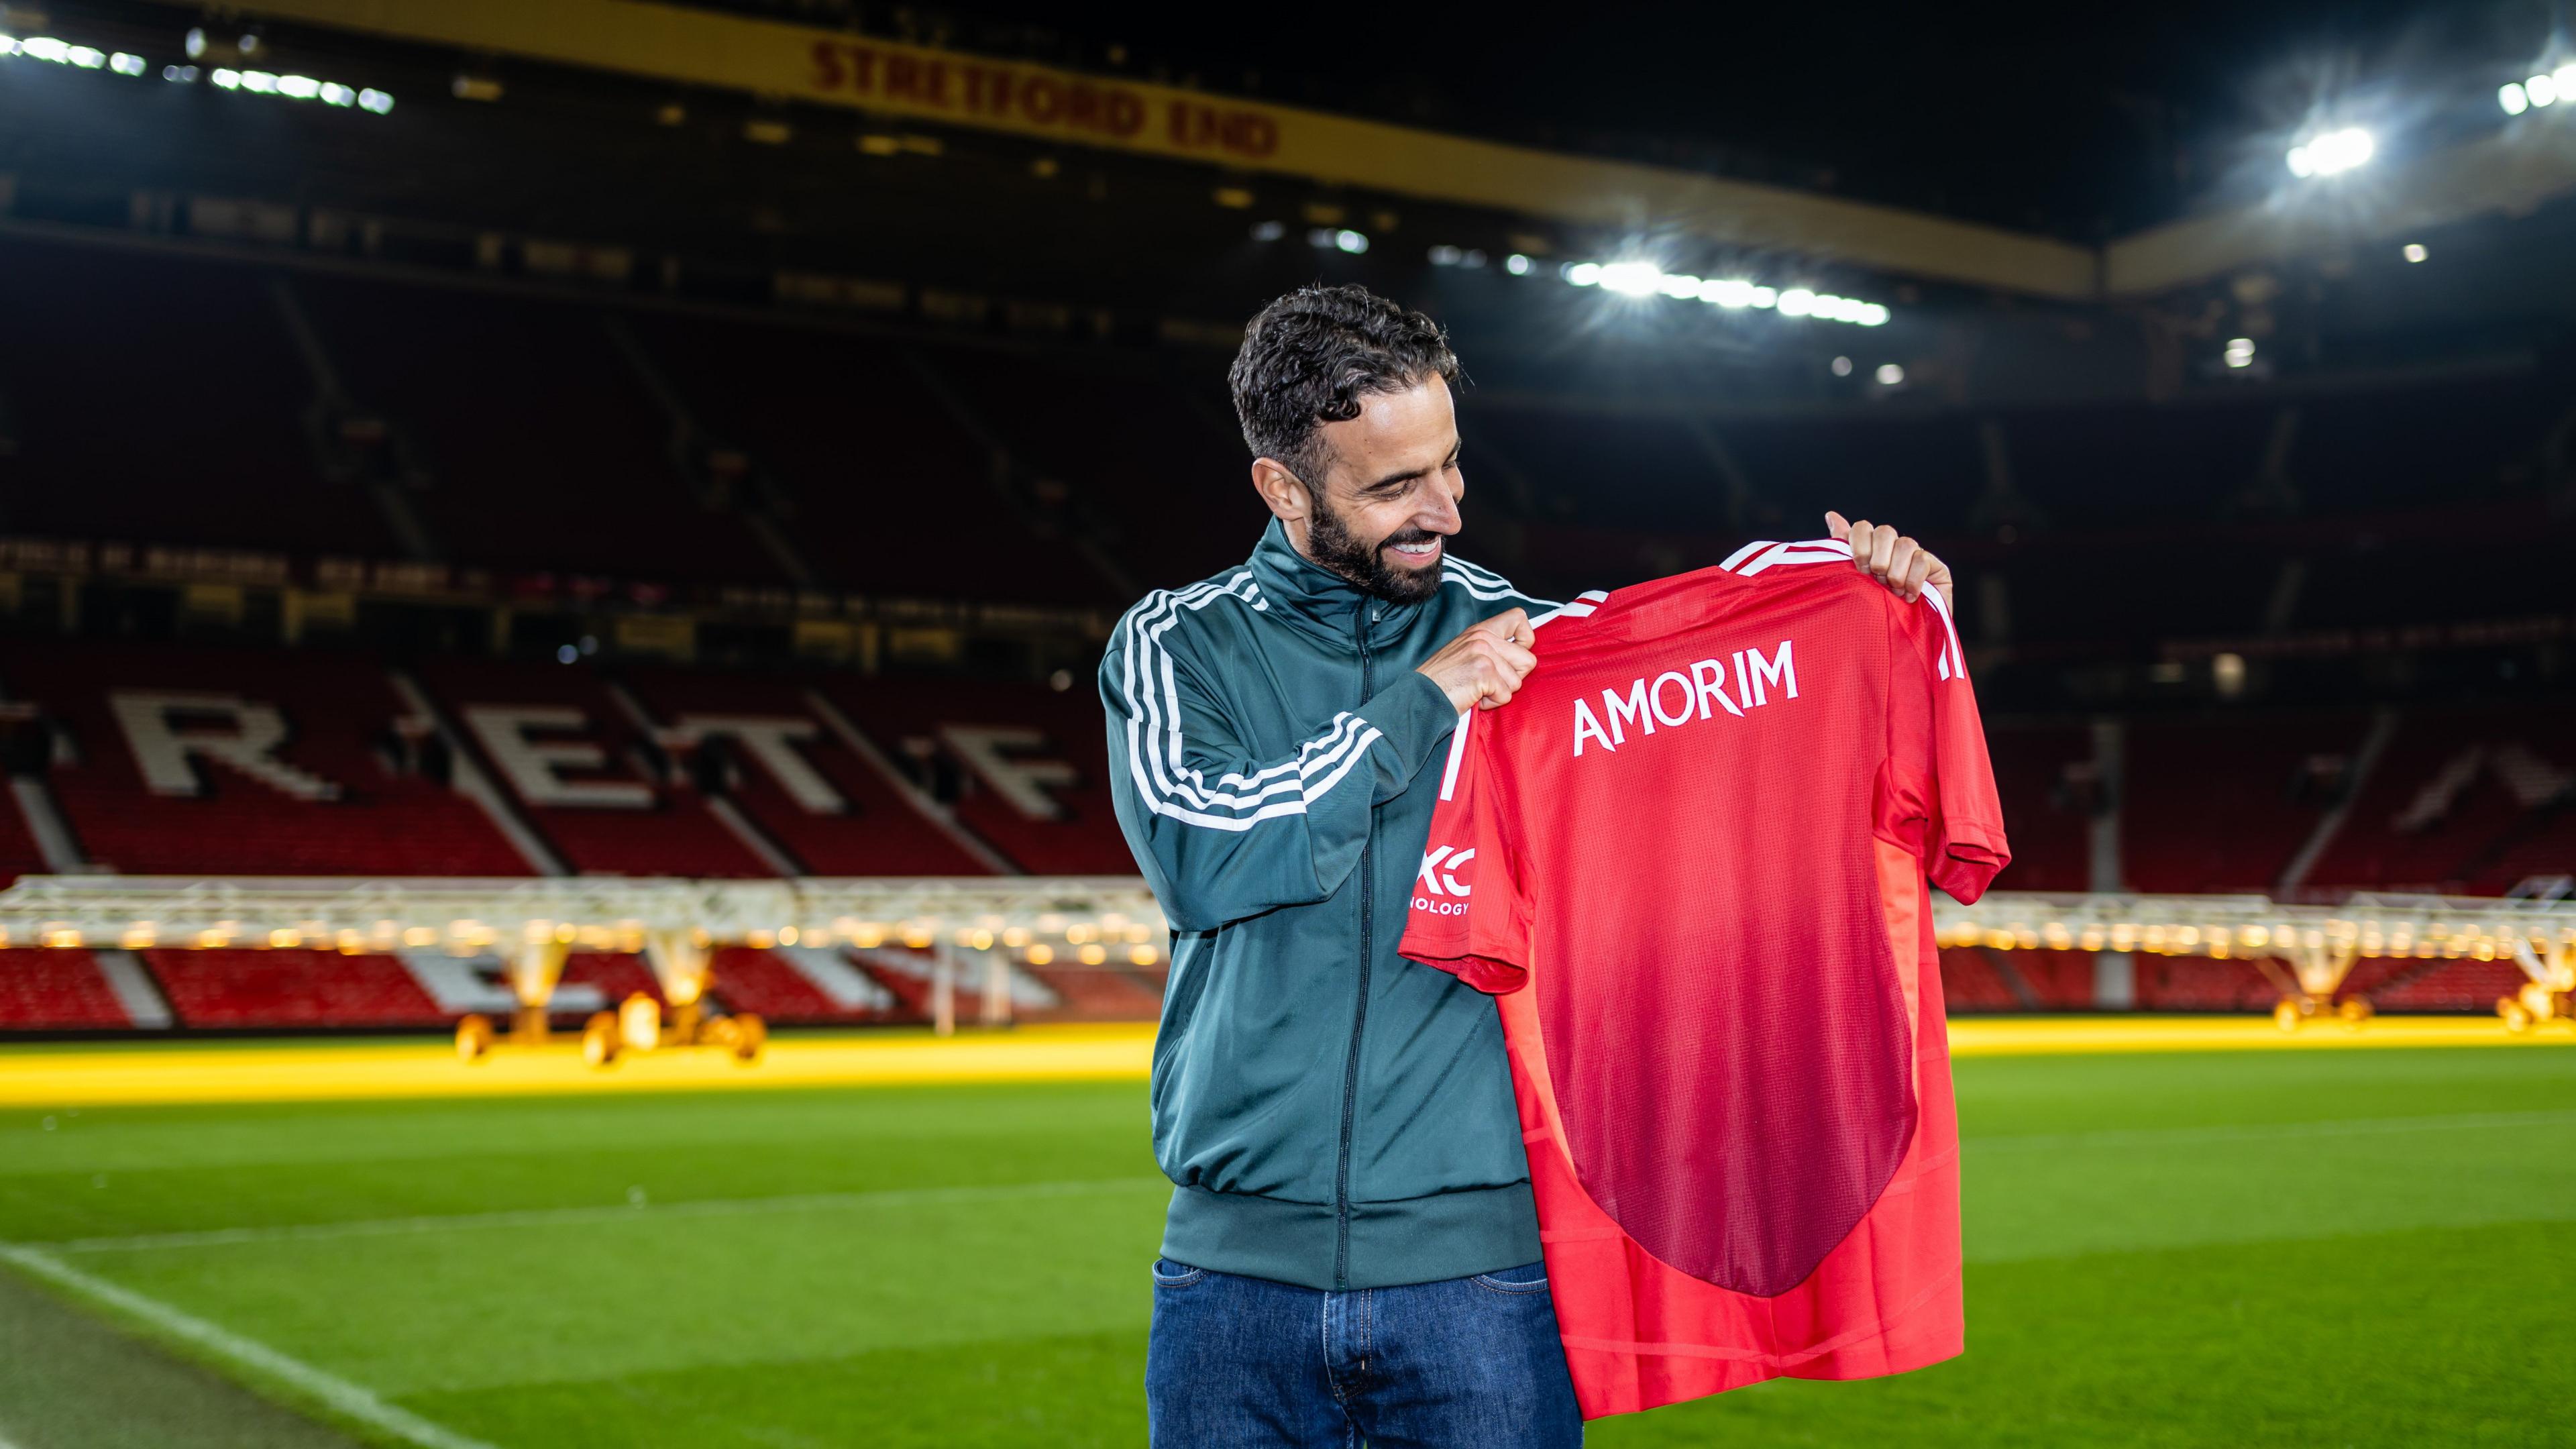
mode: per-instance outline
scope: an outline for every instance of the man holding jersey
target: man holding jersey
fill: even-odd
[[[1427,787],[1460,711],[1507,703],[1533,665],[1534,630],[1555,606],[1448,552],[1465,494],[1450,386],[1460,370],[1438,324],[1356,287],[1313,287],[1280,298],[1253,320],[1230,376],[1257,489],[1274,518],[1248,561],[1196,586],[1149,595],[1116,628],[1100,672],[1120,824],[1176,932],[1151,1087],[1156,1157],[1176,1185],[1155,1278],[1147,1386],[1153,1443],[1166,1449],[1221,1445],[1575,1445],[1582,1428],[1556,1334],[1501,1029],[1491,1001],[1452,976],[1408,964],[1396,953],[1437,790]],[[1861,567],[1907,598],[1951,584],[1945,566],[1893,529],[1827,518]]]

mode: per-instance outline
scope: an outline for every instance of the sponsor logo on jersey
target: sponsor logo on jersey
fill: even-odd
[[[1418,891],[1411,903],[1414,909],[1441,915],[1463,914],[1467,908],[1465,901],[1471,893],[1470,885],[1460,881],[1455,873],[1475,857],[1477,850],[1473,847],[1461,851],[1453,846],[1442,846],[1426,851],[1417,874]]]
[[[1783,639],[1768,657],[1758,648],[1735,651],[1729,661],[1714,658],[1695,661],[1684,670],[1667,670],[1651,677],[1640,677],[1624,690],[1606,688],[1601,691],[1602,712],[1596,715],[1589,701],[1579,696],[1573,702],[1573,755],[1582,757],[1588,741],[1612,752],[1626,742],[1631,729],[1646,734],[1713,718],[1719,709],[1740,720],[1748,709],[1762,707],[1774,698],[1799,698],[1791,640]]]

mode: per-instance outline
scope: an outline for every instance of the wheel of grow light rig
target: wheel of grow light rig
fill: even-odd
[[[478,1013],[465,1015],[459,1022],[455,1036],[455,1048],[460,1059],[468,1063],[480,1062],[490,1054],[496,1037],[490,1017]]]
[[[594,1013],[586,1022],[582,1036],[582,1051],[584,1059],[590,1065],[603,1068],[613,1064],[622,1050],[623,1042],[615,1013],[603,1012]]]

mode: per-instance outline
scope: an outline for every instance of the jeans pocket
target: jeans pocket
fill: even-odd
[[[1207,1276],[1209,1270],[1189,1266],[1158,1257],[1152,1265],[1151,1271],[1156,1288],[1176,1289],[1189,1287]]]
[[[1497,1271],[1493,1273],[1476,1275],[1471,1280],[1480,1287],[1497,1293],[1514,1294],[1544,1293],[1548,1286],[1545,1265],[1541,1262]]]

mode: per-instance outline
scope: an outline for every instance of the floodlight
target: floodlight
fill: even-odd
[[[70,47],[63,41],[50,37],[31,37],[19,43],[18,49],[21,54],[59,64],[67,63]]]
[[[1463,255],[1461,249],[1454,246],[1444,244],[1431,247],[1428,253],[1428,260],[1435,266],[1453,266],[1458,265]]]
[[[360,90],[356,103],[363,109],[375,114],[382,115],[389,113],[394,105],[394,99],[390,94],[371,88]]]
[[[1251,239],[1260,242],[1271,242],[1279,240],[1285,234],[1285,223],[1274,219],[1256,223],[1250,230]]]
[[[1853,369],[1853,364],[1849,356],[1836,356],[1831,360],[1830,369],[1835,377],[1844,377],[1849,376]]]
[[[194,83],[199,77],[199,68],[193,65],[185,66],[164,66],[162,74],[165,81],[176,83]]]
[[[1905,372],[1901,365],[1894,363],[1887,363],[1878,367],[1875,372],[1875,380],[1883,386],[1894,387],[1904,382]]]
[[[1860,314],[1856,319],[1860,325],[1873,327],[1885,325],[1891,318],[1891,310],[1882,304],[1874,303],[1865,303],[1861,305]]]
[[[2426,260],[2429,254],[2428,249],[2421,243],[2408,243],[2403,246],[2401,253],[2407,263],[2420,263]]]
[[[201,58],[207,46],[206,36],[202,27],[192,27],[186,33],[184,41],[185,54],[192,60]]]
[[[2546,107],[2555,103],[2565,92],[2565,88],[2561,86],[2556,73],[2534,74],[2527,78],[2523,85],[2530,104],[2535,107]]]
[[[1665,295],[1678,299],[1693,299],[1698,296],[1702,285],[1702,278],[1684,274],[1664,274],[1659,278],[1658,287]]]
[[[239,88],[241,84],[241,76],[239,72],[228,68],[217,68],[211,74],[210,79],[212,84],[221,89],[232,90]]]
[[[109,56],[109,68],[121,75],[132,77],[139,77],[146,73],[147,65],[142,57],[129,53],[119,52]]]
[[[1650,262],[1633,261],[1609,264],[1602,267],[1598,279],[1602,288],[1626,295],[1643,297],[1656,291],[1661,278],[1660,270]]]
[[[2365,165],[2375,154],[2375,140],[2367,130],[2353,127],[2325,133],[2289,150],[2286,161],[2293,174],[2302,177],[2335,175]]]
[[[1756,308],[1767,309],[1774,307],[1779,294],[1771,287],[1756,285],[1751,290],[1750,305]]]
[[[2497,95],[2500,107],[2509,116],[2519,115],[2529,108],[2529,97],[2521,83],[2510,82],[2500,86]]]
[[[105,65],[108,57],[105,52],[86,46],[72,46],[65,51],[65,59],[74,66],[86,69],[99,69]]]
[[[1344,228],[1333,233],[1333,241],[1336,248],[1344,253],[1354,255],[1363,254],[1369,249],[1369,239],[1363,234],[1355,230]]]
[[[2250,366],[2255,354],[2255,345],[2251,338],[2240,338],[2228,340],[2222,355],[2225,366],[2232,369],[2242,369]]]
[[[278,77],[271,73],[260,71],[245,71],[240,73],[240,84],[242,89],[264,94],[275,94],[278,89]]]
[[[0,33],[0,56],[16,55],[20,49],[19,42],[13,37]]]
[[[1563,270],[1563,279],[1572,285],[1586,287],[1598,284],[1601,280],[1604,269],[1600,264],[1586,261],[1569,264]]]
[[[1777,294],[1777,310],[1784,316],[1802,316],[1811,315],[1817,295],[1807,288],[1792,288]]]
[[[1523,254],[1515,253],[1507,256],[1504,263],[1504,268],[1508,274],[1515,276],[1527,275],[1532,269],[1531,259]]]
[[[299,75],[287,75],[279,78],[277,84],[278,93],[293,99],[313,99],[319,95],[322,87],[320,82],[310,77]]]
[[[322,84],[320,91],[319,98],[329,105],[336,107],[347,107],[353,105],[357,98],[357,92],[349,87],[335,82]]]

